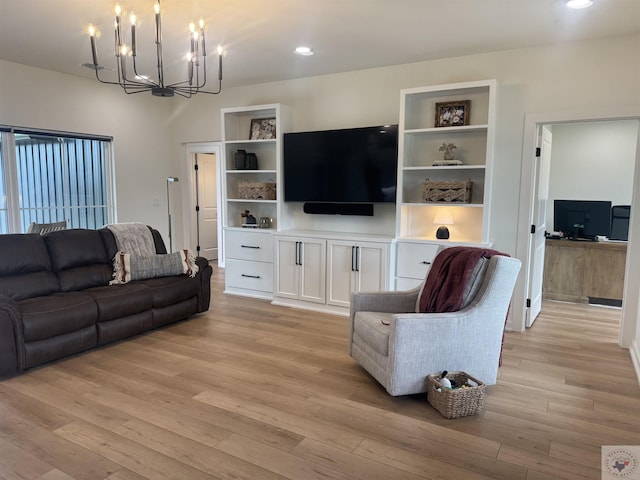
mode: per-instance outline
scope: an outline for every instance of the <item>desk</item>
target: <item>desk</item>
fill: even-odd
[[[601,242],[558,240],[546,239],[543,284],[543,299],[585,303],[602,303],[610,305],[621,305],[623,292],[627,242]]]

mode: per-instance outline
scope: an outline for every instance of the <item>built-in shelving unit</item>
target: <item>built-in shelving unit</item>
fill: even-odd
[[[277,229],[281,210],[279,200],[282,196],[281,160],[282,152],[282,134],[290,128],[288,110],[284,105],[276,104],[245,107],[225,108],[221,110],[222,138],[223,147],[222,152],[223,190],[225,261],[225,292],[257,297],[271,298],[273,294],[273,244],[272,233]],[[240,193],[241,182],[262,183],[276,183],[276,199],[247,198]],[[274,118],[276,133],[274,138],[251,139],[251,130],[252,120],[264,120]],[[244,150],[248,153],[254,153],[257,158],[257,169],[236,168],[235,155],[238,150]],[[258,223],[262,217],[270,218],[270,228],[242,228],[246,220],[240,214],[247,209]]]
[[[436,241],[435,232],[438,226],[433,223],[438,207],[448,207],[454,222],[450,227],[451,241],[473,243],[487,243],[489,239],[489,221],[495,101],[495,80],[480,81],[406,89],[401,91],[399,139],[398,201],[396,215],[396,235],[398,239],[416,239]],[[459,181],[472,180],[472,191],[470,203],[426,203],[422,198],[422,184],[427,179],[434,181]],[[435,126],[436,104],[440,102],[450,102],[470,100],[469,125],[440,127]],[[455,158],[462,161],[463,165],[447,166],[433,166],[434,162],[443,159],[439,148],[444,142],[456,144]]]

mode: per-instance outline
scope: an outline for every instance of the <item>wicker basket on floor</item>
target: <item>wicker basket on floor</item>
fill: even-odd
[[[422,201],[429,203],[435,202],[454,203],[471,203],[472,184],[472,180],[454,181],[431,181],[428,177],[422,184]]]
[[[465,386],[465,388],[448,389],[442,386],[439,375],[430,375],[427,377],[428,387],[427,395],[428,401],[438,412],[446,418],[451,419],[477,414],[484,408],[484,396],[485,384],[464,372],[449,372],[446,377],[455,384],[461,386]]]
[[[238,193],[240,199],[253,200],[276,200],[276,182],[259,182],[241,181],[238,185]]]

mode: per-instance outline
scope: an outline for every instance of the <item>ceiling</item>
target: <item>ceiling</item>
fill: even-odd
[[[636,33],[640,31],[640,0],[596,0],[592,9],[568,10],[560,0],[271,0],[162,0],[164,60],[170,79],[180,80],[187,70],[184,55],[188,48],[188,22],[205,19],[210,78],[215,75],[215,47],[220,43],[226,51],[224,62],[224,86],[235,86],[327,74],[486,52]],[[98,41],[98,62],[108,68],[115,68],[113,28],[115,0],[0,0],[0,59],[80,76],[93,76],[93,71],[80,65],[91,61],[90,41],[86,32],[89,23],[96,25],[102,34]],[[138,29],[138,69],[153,74],[155,66],[153,0],[121,0],[123,10],[135,12],[141,23]],[[292,54],[297,45],[308,45],[314,49],[316,55],[305,57]],[[130,42],[128,28],[124,39]]]

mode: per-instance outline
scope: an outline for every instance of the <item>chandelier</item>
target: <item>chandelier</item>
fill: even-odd
[[[89,25],[88,31],[90,38],[92,58],[93,64],[84,64],[95,71],[96,77],[101,83],[117,85],[121,86],[127,94],[131,94],[150,91],[153,96],[172,97],[176,94],[188,98],[198,93],[219,94],[222,89],[222,48],[218,46],[218,87],[216,91],[209,91],[203,90],[207,82],[205,33],[204,20],[200,20],[197,27],[193,22],[189,26],[189,50],[186,56],[187,70],[187,79],[176,83],[165,84],[165,78],[163,60],[162,29],[160,6],[159,0],[154,4],[155,18],[155,33],[157,80],[139,73],[136,65],[137,51],[137,20],[135,14],[130,14],[131,33],[130,37],[131,41],[130,45],[125,44],[122,32],[121,8],[118,4],[115,8],[116,15],[114,24],[115,46],[115,52],[118,82],[100,79],[100,71],[105,68],[98,63],[96,43],[96,37],[99,33],[95,26]]]

